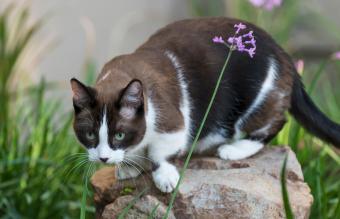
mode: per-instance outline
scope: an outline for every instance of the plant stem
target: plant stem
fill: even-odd
[[[290,204],[288,192],[286,182],[286,168],[288,156],[288,154],[287,154],[284,159],[283,165],[281,169],[281,177],[280,182],[281,180],[281,185],[282,197],[284,205],[285,215],[287,219],[294,219],[295,217],[294,215]]]
[[[197,143],[204,126],[212,106],[218,90],[224,74],[227,65],[230,59],[233,50],[229,49],[228,55],[221,71],[217,81],[211,98],[208,106],[205,113],[199,128],[194,140],[191,146],[187,156],[184,164],[183,167],[180,172],[180,176],[175,188],[174,192],[172,193],[171,197],[166,213],[163,218],[164,219],[168,218],[169,213],[173,206],[173,204],[177,195],[180,183],[182,182],[184,175],[194,150],[195,150],[196,146]]]

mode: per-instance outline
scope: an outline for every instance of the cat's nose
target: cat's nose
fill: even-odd
[[[98,158],[104,163],[106,163],[109,158]]]

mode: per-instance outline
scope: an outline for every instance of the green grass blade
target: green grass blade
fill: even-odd
[[[81,202],[81,208],[80,219],[85,219],[86,215],[86,204],[88,192],[87,188],[87,184],[88,182],[86,178],[84,185],[85,183],[85,188],[83,190]]]
[[[146,187],[148,188],[145,188],[138,194],[137,195],[128,205],[129,206],[126,206],[120,214],[119,213],[118,219],[124,219],[128,212],[133,206],[141,196],[145,194],[148,190],[150,188]]]
[[[311,84],[307,90],[307,92],[310,96],[312,94],[315,89],[317,82],[319,82],[320,78],[328,63],[328,59],[326,60],[324,60],[319,66],[319,67],[315,73],[312,79]]]
[[[290,205],[288,193],[286,183],[286,167],[288,156],[287,154],[285,157],[281,171],[281,187],[282,195],[284,206],[286,217],[288,219],[293,219],[295,218]]]
[[[155,215],[158,208],[160,204],[157,204],[152,210],[151,214],[148,216],[148,219],[152,219],[155,218]]]
[[[334,211],[334,215],[333,213],[332,218],[340,218],[340,183],[338,187],[338,192],[337,203],[336,207]]]

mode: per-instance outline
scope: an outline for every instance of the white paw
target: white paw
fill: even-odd
[[[179,179],[179,174],[175,166],[165,162],[160,164],[156,171],[152,172],[153,179],[156,186],[159,190],[165,193],[169,193],[173,191],[173,190],[176,186]]]
[[[136,176],[140,175],[140,171],[139,173],[135,168],[131,167],[127,167],[125,166],[123,167],[117,168],[115,172],[116,178],[116,179],[121,180],[133,178],[138,177]]]
[[[218,149],[218,156],[223,159],[226,160],[237,160],[246,158],[251,156],[257,153],[263,146],[264,145],[260,142],[248,140],[241,140],[229,145],[230,144],[221,145]]]

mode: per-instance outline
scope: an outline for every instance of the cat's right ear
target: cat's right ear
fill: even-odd
[[[70,81],[73,94],[73,103],[75,111],[78,112],[83,109],[92,105],[94,105],[93,104],[95,100],[95,90],[92,88],[85,85],[76,79],[74,78],[73,77]]]

